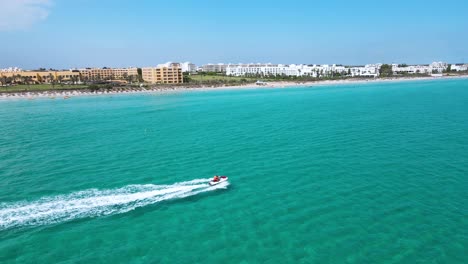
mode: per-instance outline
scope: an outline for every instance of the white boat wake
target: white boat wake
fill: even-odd
[[[226,182],[211,187],[208,183],[210,179],[197,179],[190,181],[177,183],[170,185],[155,185],[151,184],[141,185],[130,185],[117,189],[102,190],[94,189],[76,192],[66,195],[61,195],[49,197],[45,197],[35,201],[31,201],[8,203],[0,203],[0,230],[18,227],[43,225],[59,223],[73,220],[83,218],[103,216],[128,212],[136,208],[145,206],[172,199],[179,199],[218,189],[226,189],[230,182]]]

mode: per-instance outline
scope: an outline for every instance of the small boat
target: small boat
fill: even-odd
[[[209,183],[209,185],[213,186],[219,184],[223,182],[225,182],[229,179],[228,178],[227,176],[219,176],[219,178],[216,182],[213,178]]]

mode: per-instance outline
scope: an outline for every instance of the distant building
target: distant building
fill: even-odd
[[[298,76],[298,71],[295,69],[289,68],[289,65],[273,64],[268,63],[266,64],[244,64],[228,65],[226,68],[226,75],[239,76],[248,76],[259,75],[266,76],[270,75],[274,76],[279,75],[294,76]]]
[[[380,69],[382,65],[382,64],[378,63],[380,64],[368,64],[364,66],[358,67],[350,67],[349,70],[351,74],[352,77],[376,77],[380,75]]]
[[[451,71],[468,71],[468,64],[453,64],[455,65],[451,65]]]
[[[138,75],[137,68],[133,67],[131,68],[91,68],[79,69],[79,73],[80,72],[83,79],[92,80],[109,80],[124,79],[129,76],[136,76]]]
[[[254,75],[267,76],[309,76],[313,77],[324,76],[328,76],[336,74],[347,74],[347,70],[344,66],[330,65],[316,65],[292,64],[288,65],[280,64],[274,64],[268,63],[266,64],[245,64],[229,65],[226,69],[226,75],[239,76],[250,76]]]
[[[11,78],[13,82],[24,82],[22,81],[37,83],[49,83],[53,81],[72,81],[70,80],[78,81],[80,77],[80,73],[76,71],[56,71],[47,70],[43,71],[22,71],[0,72],[0,78]],[[28,80],[23,79],[27,78]]]
[[[220,63],[216,64],[210,64],[212,63],[201,66],[201,71],[206,72],[226,72],[227,67],[231,65],[229,64]]]
[[[434,62],[430,64],[431,70],[432,68],[432,72],[442,73],[444,71],[448,68],[448,64],[444,62]]]
[[[182,72],[191,73],[193,73],[197,71],[197,66],[194,64],[190,62],[185,62],[180,64],[181,66]]]
[[[168,63],[164,64],[161,64],[156,67],[148,67],[142,68],[142,77],[145,82],[153,83],[172,84],[176,84],[183,83],[183,77],[181,65],[178,63]]]
[[[8,68],[0,69],[0,72],[5,72],[3,73],[12,72],[20,72],[24,71],[20,68],[16,67],[10,67]]]
[[[432,72],[432,70],[430,66],[428,65],[404,65],[406,66],[396,64],[392,64],[392,70],[394,74],[431,74]]]
[[[424,74],[441,73],[447,69],[448,68],[448,64],[443,62],[434,62],[429,65],[406,65],[392,64],[392,70],[394,74]]]

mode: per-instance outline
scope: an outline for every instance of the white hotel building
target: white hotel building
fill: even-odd
[[[273,75],[300,76],[300,72],[299,68],[295,65],[272,64],[268,63],[269,64],[246,64],[228,65],[226,68],[226,75],[238,76],[255,75],[265,75],[263,76]]]
[[[0,69],[0,72],[7,73],[17,72],[21,72],[24,71],[20,68],[16,67],[8,67],[10,68],[6,68]]]
[[[375,77],[379,75],[379,71],[381,64],[370,64],[363,67],[357,67],[347,68],[343,66],[331,65],[308,65],[298,64],[300,65],[292,64],[288,65],[278,64],[234,64],[226,66],[226,75],[235,76],[259,75],[264,76],[307,76],[315,77],[322,76],[329,76],[337,73],[342,74],[350,74],[352,76]]]
[[[182,72],[184,72],[193,73],[197,71],[197,66],[194,64],[190,62],[182,62],[184,63],[180,63],[181,69],[182,67]]]
[[[468,71],[468,64],[453,64],[455,65],[451,65],[451,70],[454,71]]]
[[[411,74],[418,74],[416,73],[425,74],[431,74],[434,72],[441,73],[448,68],[448,64],[443,62],[434,62],[429,65],[410,65],[402,67],[400,65],[396,64],[392,64],[392,71],[395,73],[400,74],[404,73]]]

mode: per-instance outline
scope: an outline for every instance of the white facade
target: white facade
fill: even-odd
[[[352,77],[376,77],[380,75],[379,71],[382,64],[378,63],[380,64],[368,64],[364,66],[357,67],[353,67],[349,68],[349,70],[351,74]]]
[[[465,65],[451,65],[451,70],[454,71],[468,71],[468,64],[463,64]]]
[[[314,77],[321,76],[328,76],[334,73],[346,74],[347,70],[344,66],[328,65],[316,65],[292,64],[288,65],[278,64],[272,64],[269,63],[265,64],[247,64],[229,65],[226,69],[226,75],[239,76],[253,75],[272,76],[310,76]]]
[[[0,72],[8,73],[15,72],[19,72],[24,71],[20,68],[16,67],[10,67],[8,68],[0,69]]]
[[[428,65],[414,65],[404,66],[400,66],[397,64],[392,64],[392,69],[393,73],[400,74],[404,73],[411,74],[419,74],[417,73],[424,74],[431,74],[432,72],[432,70],[430,66]]]
[[[213,64],[210,63],[202,66],[201,65],[201,70],[204,72],[226,72],[226,68],[231,64],[225,64],[223,63]]]
[[[186,72],[193,73],[197,71],[197,66],[194,64],[190,62],[184,62],[180,64],[182,69],[182,72]]]
[[[447,63],[441,62],[434,62],[429,65],[413,65],[401,66],[397,64],[392,64],[392,71],[397,74],[404,74],[402,73],[411,74],[418,74],[416,73],[425,74],[432,74],[433,72],[440,73],[441,73],[447,69],[448,67]]]
[[[255,75],[262,75],[266,76],[271,75],[275,76],[279,75],[292,76],[300,76],[300,69],[302,65],[291,65],[273,64],[267,63],[269,64],[247,64],[229,65],[226,69],[226,75],[238,76]]]
[[[167,67],[165,68],[177,67],[181,67],[181,63],[173,62],[167,62],[163,64],[158,64],[157,67],[160,68]]]
[[[435,72],[441,73],[448,68],[448,64],[444,62],[434,62],[430,64],[430,66],[432,70],[433,71],[437,71]]]

